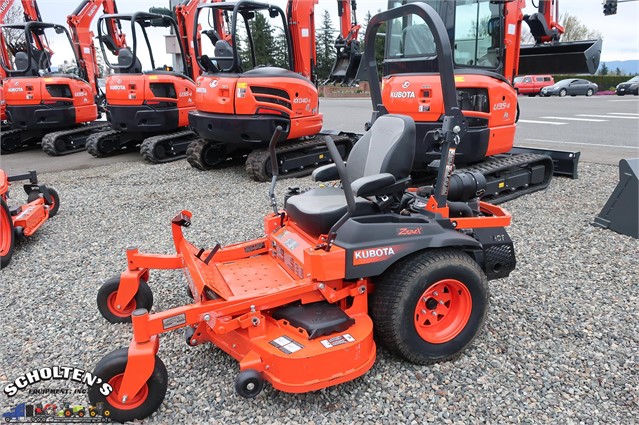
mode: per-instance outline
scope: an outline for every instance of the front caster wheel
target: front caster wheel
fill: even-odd
[[[128,359],[128,348],[123,348],[111,352],[100,361],[92,373],[111,386],[112,391],[106,396],[100,391],[104,391],[104,385],[96,385],[89,388],[88,395],[91,404],[96,407],[100,401],[104,404],[104,412],[109,412],[108,417],[115,422],[126,422],[146,418],[158,409],[165,397],[168,385],[168,374],[165,366],[159,357],[155,355],[155,365],[151,377],[137,394],[133,395],[120,394],[120,390]],[[123,396],[127,397],[123,403]]]
[[[48,204],[45,198],[45,203],[49,208],[49,217],[54,217],[57,213],[59,209],[60,205],[60,198],[58,193],[55,189],[48,187],[47,189],[52,199],[52,203]],[[29,203],[34,201],[41,197],[44,198],[44,195],[38,191],[33,191],[29,193],[27,201]]]
[[[371,312],[377,335],[384,346],[412,362],[418,364],[425,364],[457,358],[472,341],[483,326],[488,306],[488,286],[486,277],[477,263],[467,253],[451,250],[438,250],[419,253],[395,263],[376,282],[376,289],[372,297]]]
[[[12,257],[14,251],[15,237],[15,233],[10,211],[4,199],[0,199],[0,253],[1,255],[0,268],[5,268],[9,263]]]
[[[122,323],[131,322],[131,314],[137,309],[143,308],[150,312],[153,303],[153,295],[151,290],[145,280],[140,279],[138,291],[128,305],[122,308],[118,309],[115,302],[117,296],[117,292],[120,284],[120,277],[116,276],[106,281],[102,286],[98,292],[97,299],[97,303],[98,309],[104,318],[111,323]]]
[[[264,386],[264,380],[259,372],[253,369],[247,369],[247,370],[240,372],[235,379],[235,389],[239,395],[245,398],[254,398],[261,392]]]

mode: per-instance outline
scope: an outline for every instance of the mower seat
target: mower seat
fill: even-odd
[[[351,151],[346,166],[349,183],[356,197],[356,209],[354,216],[377,214],[380,210],[377,203],[366,198],[374,199],[373,195],[384,196],[403,191],[403,187],[408,184],[415,153],[416,135],[415,123],[411,117],[400,115],[385,115],[378,118],[369,130],[360,138]],[[347,202],[343,189],[334,187],[314,189],[289,198],[286,204],[286,212],[291,220],[298,224],[304,231],[313,236],[328,233],[333,225],[347,212]],[[335,165],[331,164],[318,169],[312,174],[315,180],[334,180],[339,179]]]

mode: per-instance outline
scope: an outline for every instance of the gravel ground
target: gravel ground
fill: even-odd
[[[639,284],[639,240],[590,226],[618,181],[617,167],[582,163],[579,180],[556,179],[548,190],[506,204],[514,219],[509,231],[514,241],[519,265],[509,278],[491,282],[491,303],[485,330],[458,360],[424,367],[408,364],[379,347],[377,364],[363,377],[339,386],[307,394],[284,394],[268,386],[258,398],[248,401],[236,395],[232,385],[238,369],[235,360],[208,345],[187,348],[180,331],[163,337],[159,354],[169,370],[169,390],[160,410],[144,422],[154,423],[385,423],[636,423],[639,410]],[[267,185],[249,182],[238,165],[207,174],[191,169],[185,161],[157,166],[129,162],[85,170],[41,175],[41,181],[57,188],[62,198],[60,212],[26,243],[20,243],[9,267],[3,271],[0,289],[0,386],[37,367],[68,365],[91,370],[104,354],[129,344],[131,334],[129,325],[112,325],[103,320],[96,308],[95,297],[101,283],[125,268],[125,247],[133,245],[150,252],[172,253],[170,220],[180,209],[190,209],[195,216],[186,236],[200,246],[246,240],[260,235],[263,215],[268,212]],[[187,303],[181,272],[153,272],[150,283],[155,295],[155,312]],[[88,402],[84,396],[30,395],[22,392],[12,399],[0,395],[0,412],[20,402]],[[65,382],[45,382],[30,388],[62,388]],[[286,186],[310,184],[310,180],[280,182],[280,195]]]

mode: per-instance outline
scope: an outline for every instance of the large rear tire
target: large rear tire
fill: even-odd
[[[415,254],[396,263],[375,281],[376,286],[371,301],[371,312],[377,336],[381,343],[390,350],[416,364],[427,364],[457,358],[477,335],[484,323],[488,305],[488,289],[487,278],[476,262],[465,253],[454,250],[433,250]]]
[[[0,268],[5,268],[10,262],[14,251],[15,237],[13,222],[11,216],[8,206],[4,200],[0,198],[0,253],[1,255]]]
[[[168,386],[168,374],[165,366],[159,357],[155,355],[155,365],[151,376],[141,390],[133,396],[128,395],[126,403],[122,403],[122,395],[120,389],[128,360],[128,348],[124,348],[113,351],[102,358],[92,373],[111,385],[113,390],[107,397],[101,393],[102,385],[95,385],[89,388],[88,395],[90,401],[93,406],[97,406],[99,402],[104,403],[104,410],[109,412],[108,417],[115,422],[126,422],[146,418],[158,409],[165,397]]]

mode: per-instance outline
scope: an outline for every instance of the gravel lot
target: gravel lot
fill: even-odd
[[[187,348],[180,331],[163,337],[159,354],[169,370],[169,390],[161,409],[145,422],[154,423],[389,423],[636,423],[639,410],[639,240],[590,226],[618,181],[617,167],[582,163],[579,180],[556,179],[548,190],[506,204],[514,219],[509,231],[514,241],[519,265],[509,278],[491,282],[491,303],[485,330],[459,360],[422,368],[402,361],[379,347],[377,364],[363,378],[335,387],[303,395],[284,394],[269,387],[256,399],[247,401],[236,395],[232,385],[238,370],[235,360],[208,345]],[[135,163],[116,164],[86,170],[43,174],[40,181],[57,188],[62,198],[60,212],[28,241],[19,245],[10,266],[2,272],[0,291],[0,386],[33,369],[63,364],[91,370],[103,355],[130,342],[130,326],[108,324],[97,311],[94,298],[101,283],[125,268],[125,247],[134,245],[151,252],[172,253],[170,219],[183,208],[194,212],[193,226],[186,231],[188,238],[201,246],[241,241],[261,235],[262,216],[268,212],[267,185],[250,182],[239,165],[208,173],[192,170],[185,161],[157,166]],[[188,302],[181,272],[153,272],[150,283],[155,295],[155,312]],[[21,402],[55,402],[88,403],[84,396],[29,395],[23,392],[12,398],[0,396],[0,413]],[[46,381],[30,388],[62,388],[69,383]],[[279,182],[280,195],[287,186],[311,184],[306,180]],[[12,193],[21,200],[19,186]]]

